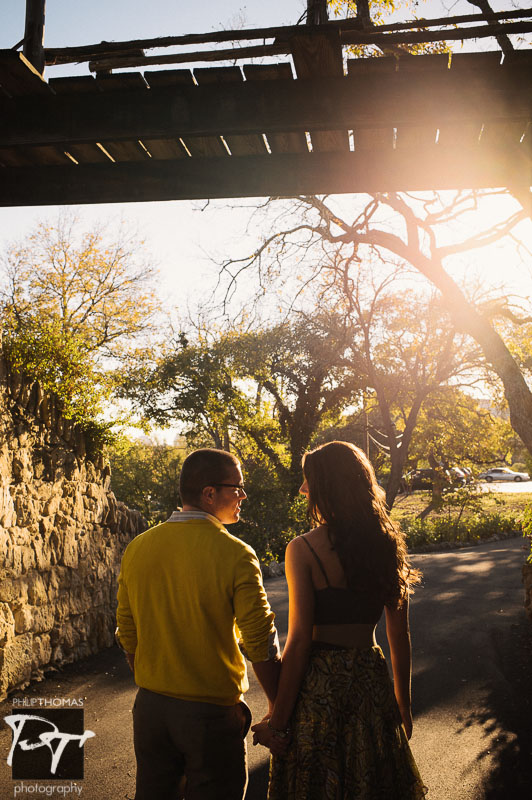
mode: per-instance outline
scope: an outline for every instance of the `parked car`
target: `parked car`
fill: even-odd
[[[461,467],[460,468],[465,474],[466,479],[466,483],[471,483],[473,480],[473,473],[470,467]]]
[[[530,477],[528,473],[511,471],[509,468],[491,468],[482,473],[478,476],[478,480],[489,482],[498,481],[513,481],[518,482],[525,481],[529,481]]]
[[[421,469],[412,470],[404,475],[401,490],[404,491],[409,491],[419,489],[432,489],[433,483],[434,470],[431,468],[419,468]],[[451,477],[448,470],[444,470],[444,476],[447,482],[451,482]]]
[[[468,477],[464,469],[457,467],[450,467],[449,471],[452,483],[456,486],[464,486],[468,481]]]

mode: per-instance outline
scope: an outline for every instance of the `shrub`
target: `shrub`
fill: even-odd
[[[421,520],[416,518],[403,518],[399,524],[406,537],[409,547],[413,548],[429,544],[445,542],[472,543],[488,539],[497,534],[518,531],[521,526],[521,519],[514,514],[505,512],[487,513],[481,511],[456,521],[448,518],[438,518]]]
[[[523,519],[522,526],[523,536],[528,537],[530,545],[530,552],[527,559],[528,563],[532,564],[532,504],[528,504],[525,508],[523,515]]]

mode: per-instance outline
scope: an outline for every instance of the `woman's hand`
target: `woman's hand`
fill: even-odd
[[[260,722],[250,728],[253,732],[253,745],[260,744],[269,748],[272,754],[276,756],[282,756],[286,754],[291,738],[289,733],[280,732],[276,731],[269,726],[269,717],[266,717]]]

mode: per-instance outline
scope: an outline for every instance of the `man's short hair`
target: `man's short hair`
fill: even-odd
[[[183,463],[180,475],[179,488],[182,504],[195,504],[200,501],[203,488],[223,482],[230,468],[241,466],[237,457],[227,451],[210,448],[203,448],[190,453]]]

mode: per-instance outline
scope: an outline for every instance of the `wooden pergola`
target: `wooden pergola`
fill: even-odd
[[[44,0],[30,0],[24,54],[14,50],[0,50],[0,206],[10,206],[338,193],[510,186],[529,191],[532,181],[532,51],[489,52],[452,55],[386,56],[377,58],[342,58],[344,44],[386,38],[384,47],[392,47],[398,36],[412,36],[412,30],[368,33],[348,24],[324,22],[275,30],[274,44],[223,51],[225,58],[244,61],[243,66],[130,70],[133,65],[150,67],[154,60],[145,55],[146,42],[45,51],[39,26],[39,6],[44,20]],[[89,59],[94,75],[43,79],[43,64]],[[247,52],[261,50],[266,54],[288,57],[273,64],[245,64]],[[165,58],[173,64],[195,60],[187,53]],[[525,23],[505,23],[506,32],[515,24],[532,31],[530,19]],[[211,59],[220,58],[220,51],[213,50]],[[247,38],[259,38],[248,30]],[[112,72],[120,66],[128,72]]]

